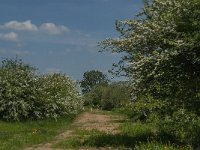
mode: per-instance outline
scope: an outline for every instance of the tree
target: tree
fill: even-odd
[[[121,36],[117,39],[108,39],[102,42],[101,45],[104,50],[125,54],[116,66],[119,72],[123,72],[132,79],[132,93],[134,102],[130,106],[132,112],[140,120],[147,121],[151,121],[159,127],[160,133],[164,133],[172,137],[180,143],[184,143],[188,145],[192,145],[195,150],[199,145],[200,141],[199,135],[200,131],[199,122],[200,108],[199,110],[200,102],[200,26],[200,0],[146,0],[144,8],[138,17],[132,20],[118,21],[116,23],[116,28],[119,32]]]
[[[91,106],[95,108],[101,108],[105,110],[111,110],[114,108],[119,108],[130,102],[130,91],[128,88],[129,84],[125,81],[121,81],[119,82],[115,82],[111,83],[108,85],[97,85],[92,88],[90,92],[89,92],[84,95],[85,101],[85,105]]]
[[[83,93],[87,93],[96,85],[104,84],[107,85],[108,83],[108,79],[106,75],[101,72],[97,70],[93,70],[85,72],[83,76],[83,80],[80,83],[80,87],[81,85],[82,91]]]
[[[122,35],[117,39],[108,39],[100,43],[103,49],[113,52],[121,53],[125,54],[116,66],[118,67],[118,71],[123,71],[132,79],[133,97],[136,101],[148,96],[153,97],[153,99],[158,99],[169,102],[171,107],[177,109],[181,107],[190,110],[192,109],[196,112],[200,113],[198,107],[200,103],[200,85],[199,87],[200,79],[200,33],[199,35],[200,27],[200,0],[194,0],[187,1],[177,0],[146,0],[144,8],[137,18],[132,20],[118,21],[116,23],[116,29]]]

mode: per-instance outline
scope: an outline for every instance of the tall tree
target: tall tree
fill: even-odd
[[[138,17],[132,20],[118,21],[116,23],[116,29],[122,35],[117,39],[107,39],[100,44],[104,50],[108,50],[112,52],[122,53],[125,54],[116,66],[119,67],[119,71],[123,71],[132,78],[133,91],[134,99],[137,100],[146,95],[150,95],[154,98],[159,99],[171,99],[172,104],[176,103],[176,106],[185,107],[189,109],[196,107],[196,111],[200,103],[200,57],[200,1],[196,0],[185,1],[181,0],[146,0],[145,5],[142,11],[138,16]]]
[[[96,85],[104,84],[108,84],[108,79],[106,75],[101,72],[97,70],[93,70],[85,72],[83,76],[83,80],[80,83],[80,87],[81,85],[82,91],[83,93],[87,93]]]

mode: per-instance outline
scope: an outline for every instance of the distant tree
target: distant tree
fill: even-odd
[[[101,72],[97,70],[93,70],[85,72],[83,76],[83,80],[80,83],[80,87],[81,85],[82,91],[83,93],[87,93],[96,85],[100,85],[100,84],[104,85],[106,84],[107,86],[108,82],[108,79],[106,75]]]
[[[89,92],[84,95],[85,103],[86,106],[90,106],[94,108],[101,108],[105,110],[111,110],[114,108],[120,108],[130,102],[131,97],[130,92],[129,83],[128,83],[124,81],[119,81],[121,82],[115,82],[111,83],[108,85],[97,85],[92,88],[90,92]]]

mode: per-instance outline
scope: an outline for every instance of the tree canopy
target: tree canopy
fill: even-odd
[[[170,103],[175,103],[181,107],[192,108],[198,109],[197,107],[200,103],[200,57],[200,1],[196,0],[185,1],[181,0],[154,0],[150,1],[146,0],[144,8],[135,19],[116,22],[116,30],[120,33],[120,37],[116,39],[107,39],[100,43],[103,49],[113,52],[121,53],[125,54],[116,66],[118,67],[118,71],[124,72],[132,78],[132,83],[134,99],[135,101],[146,95],[149,95],[157,99],[173,99]]]
[[[134,19],[116,22],[116,29],[120,34],[119,38],[115,39],[107,39],[101,42],[100,45],[103,49],[102,51],[109,51],[122,54],[123,56],[117,64],[114,64],[114,73],[121,75],[125,74],[126,76],[130,77],[131,81],[132,98],[133,102],[125,108],[131,118],[137,120],[150,122],[157,125],[160,131],[184,143],[191,144],[194,148],[199,146],[200,141],[199,140],[200,102],[200,0],[145,0],[143,9]]]
[[[108,80],[107,76],[100,71],[96,70],[90,70],[92,71],[88,71],[83,74],[83,79],[80,83],[81,89],[82,87],[82,92],[84,93],[88,93],[95,85],[106,84],[108,84]]]

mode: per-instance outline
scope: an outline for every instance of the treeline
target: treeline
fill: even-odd
[[[123,107],[124,105],[128,104],[131,97],[130,95],[129,84],[127,81],[112,82],[108,80],[108,77],[100,71],[96,70],[92,70],[84,73],[82,81],[81,80],[80,85],[82,89],[84,101],[84,105],[87,106],[95,108],[97,108],[105,110],[110,110]]]

